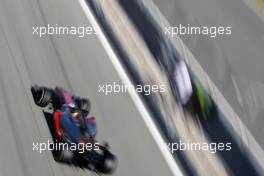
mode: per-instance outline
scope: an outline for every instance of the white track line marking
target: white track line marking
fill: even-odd
[[[161,135],[158,130],[153,121],[149,113],[146,109],[139,96],[136,92],[132,91],[128,91],[137,108],[142,116],[143,119],[153,137],[165,159],[173,175],[182,176],[183,174],[180,168],[175,161],[173,157],[167,148],[167,146]],[[120,62],[119,61],[118,57],[110,45],[106,37],[95,18],[90,9],[86,3],[85,0],[79,0],[79,2],[92,26],[97,30],[98,37],[110,58],[111,61],[122,80],[125,84],[130,85],[132,84],[131,80],[130,80]]]

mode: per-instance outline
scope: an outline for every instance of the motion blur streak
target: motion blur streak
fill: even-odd
[[[130,92],[131,97],[135,103],[140,112],[142,117],[150,131],[157,144],[158,145],[161,152],[164,156],[164,158],[167,162],[173,174],[174,175],[181,176],[182,174],[179,167],[178,166],[167,149],[167,145],[166,144],[154,123],[145,107],[137,93],[133,92]],[[80,0],[80,2],[88,18],[91,22],[95,28],[99,30],[99,32],[97,32],[102,43],[108,53],[111,60],[114,66],[125,84],[129,85],[133,85],[132,84],[124,69],[120,63],[117,56],[109,44],[103,32],[100,28],[98,23],[94,17],[91,11],[88,7],[88,3],[87,5],[84,0]]]
[[[172,174],[165,160],[143,120],[131,97],[127,94],[110,95],[106,97],[98,93],[98,85],[107,82],[122,82],[97,38],[93,35],[80,39],[75,36],[46,36],[41,38],[32,35],[32,27],[50,24],[72,25],[77,26],[90,25],[86,17],[77,1],[65,0],[47,0],[43,1],[35,0],[0,0],[0,81],[0,108],[1,112],[0,135],[1,142],[0,149],[0,175],[11,176],[17,175],[28,176],[82,176],[95,175],[89,171],[69,167],[55,162],[51,156],[51,152],[47,151],[41,154],[32,151],[32,143],[52,140],[41,111],[35,106],[30,93],[30,84],[36,84],[54,87],[56,85],[64,87],[78,95],[90,98],[92,103],[92,113],[97,117],[98,127],[98,138],[108,141],[119,160],[119,165],[114,175],[118,176],[151,175],[171,176]]]
[[[166,0],[162,2],[154,0],[158,7],[154,6],[151,0],[144,0],[146,6],[151,10],[151,14],[154,15],[161,27],[178,24],[203,25],[209,25],[215,24],[232,25],[234,32],[231,36],[224,39],[208,40],[202,36],[197,37],[189,36],[176,37],[172,39],[175,46],[197,76],[202,82],[207,90],[211,93],[214,100],[223,114],[220,118],[223,123],[227,126],[230,132],[236,139],[241,146],[242,142],[247,150],[245,154],[249,153],[252,157],[251,165],[257,167],[261,165],[259,169],[263,172],[264,165],[263,138],[263,114],[263,79],[262,75],[263,67],[263,57],[264,51],[262,47],[263,43],[263,36],[264,23],[260,19],[264,19],[263,15],[260,17],[253,12],[257,9],[250,10],[253,1],[245,0],[246,4],[241,1],[209,1],[203,2],[212,10],[208,11],[204,10],[205,6],[198,7],[196,3],[201,4],[201,2],[195,1],[182,1]],[[241,168],[237,163],[238,159],[234,164]],[[161,13],[162,12],[166,17],[166,19]],[[239,19],[243,16],[243,20]],[[160,12],[157,7],[161,10]]]
[[[250,154],[260,154],[255,152],[257,147],[251,144],[251,150],[249,150],[244,146],[248,143],[241,143],[240,138],[236,136],[237,134],[229,127],[231,119],[238,119],[230,109],[233,110],[226,102],[225,100],[213,85],[207,75],[203,72],[197,72],[199,65],[181,41],[177,36],[176,44],[182,45],[179,49],[177,46],[177,51],[187,53],[183,57],[195,72],[196,75],[192,75],[193,79],[198,75],[200,80],[202,76],[202,81],[206,81],[205,88],[209,83],[210,88],[208,91],[217,102],[221,111],[218,113],[212,113],[207,120],[200,118],[201,126],[207,135],[208,138],[213,142],[232,142],[232,150],[226,152],[224,151],[218,153],[232,172],[237,175],[257,175],[256,170],[258,170],[259,166],[262,162],[257,163],[251,156]],[[173,59],[179,58],[179,54],[175,53],[175,49],[167,38],[163,37],[162,24],[160,29],[156,22],[157,18],[153,7],[149,4],[145,7],[141,2],[143,1],[126,1],[120,0],[119,2],[134,23],[144,39],[146,43],[158,62],[162,62],[158,65],[167,65],[165,74],[170,74],[172,69],[171,67]],[[155,18],[153,18],[146,13],[149,12],[145,9],[150,9],[151,12]],[[236,126],[242,126],[239,121],[235,121]],[[246,137],[252,140],[249,135],[249,132]],[[241,168],[241,164],[246,167]],[[223,119],[230,121],[228,122],[224,121]],[[164,20],[159,23],[163,24]],[[252,150],[252,153],[248,152]],[[259,155],[257,158],[261,158]]]
[[[129,61],[132,65],[136,69],[138,73],[133,72],[139,75],[143,82],[149,84],[155,84],[159,83],[167,85],[167,89],[169,87],[164,74],[160,72],[160,68],[156,64],[144,42],[139,36],[128,18],[124,14],[124,13],[117,2],[110,2],[106,0],[96,1],[97,5],[95,8],[100,18],[106,18],[108,23],[109,23],[114,34],[120,43],[118,44],[126,51]],[[207,142],[203,135],[201,130],[196,126],[191,117],[184,119],[182,112],[178,109],[173,97],[169,89],[167,92],[163,94],[153,95],[153,100],[159,106],[157,106],[162,113],[165,121],[171,122],[173,127],[171,128],[176,128],[178,134],[180,138],[185,141]],[[206,151],[187,151],[186,154],[198,174],[203,175],[225,175],[225,168],[222,164],[217,155],[213,155]],[[201,156],[204,160],[200,161]],[[98,1],[100,3],[98,6]]]

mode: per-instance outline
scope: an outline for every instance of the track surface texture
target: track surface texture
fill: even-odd
[[[45,26],[49,24],[80,26],[90,25],[80,6],[78,1],[63,0],[0,0],[0,99],[0,109],[1,113],[0,134],[1,143],[0,148],[0,175],[7,176],[19,175],[26,176],[68,176],[95,175],[91,172],[56,163],[53,159],[50,151],[46,151],[41,154],[32,149],[32,142],[45,142],[51,139],[42,111],[34,103],[30,91],[30,85],[35,84],[53,87],[57,85],[65,88],[77,95],[90,98],[92,105],[92,114],[96,116],[98,127],[98,139],[108,141],[113,152],[117,155],[119,162],[118,168],[113,175],[117,176],[142,175],[158,175],[167,176],[172,175],[162,155],[129,95],[125,93],[106,95],[98,92],[98,84],[115,83],[122,83],[111,62],[100,43],[96,35],[92,35],[81,38],[63,35],[41,37],[32,34],[34,26]]]
[[[263,58],[264,54],[263,45],[264,47],[264,26],[263,17],[259,17],[255,10],[252,9],[253,1],[248,4],[249,1],[224,0],[220,1],[216,0],[211,1],[205,0],[198,1],[192,0],[164,0],[166,1],[152,0],[154,2],[172,26],[186,25],[195,26],[232,26],[232,34],[213,38],[203,35],[180,35],[180,37],[191,51],[194,56],[226,99],[255,138],[262,148],[264,147],[264,131],[263,127],[264,99],[264,80],[263,76],[264,60]]]

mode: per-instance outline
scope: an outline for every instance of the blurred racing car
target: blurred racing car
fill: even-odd
[[[53,147],[52,153],[55,161],[85,168],[102,173],[112,173],[115,169],[117,165],[117,158],[109,150],[109,145],[106,143],[102,145],[95,140],[96,128],[95,118],[89,115],[90,107],[90,101],[87,99],[78,97],[71,94],[64,89],[56,86],[54,89],[35,85],[31,87],[31,91],[35,104],[43,108],[47,107],[48,111],[43,109],[55,146],[64,146],[62,147]]]
[[[164,42],[157,42],[159,47],[157,47],[155,58],[157,63],[160,67],[162,71],[167,75],[170,86],[173,94],[176,100],[183,108],[186,112],[190,112],[192,115],[204,120],[208,120],[209,118],[216,109],[214,102],[210,96],[203,87],[200,82],[196,77],[191,71],[183,60],[178,58],[181,56],[178,54],[173,46],[168,39],[161,35],[160,41]]]
[[[173,71],[170,76],[170,81],[173,92],[175,96],[178,101],[183,107],[186,110],[204,119],[205,120],[207,120],[211,114],[215,109],[215,107],[214,103],[203,87],[200,82],[188,69],[184,61],[180,60],[180,61],[175,62],[174,66],[175,66]]]

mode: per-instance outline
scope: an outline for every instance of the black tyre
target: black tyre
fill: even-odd
[[[45,107],[46,106],[51,102],[52,94],[51,90],[45,87],[33,86],[32,85],[31,90],[34,100],[35,104],[41,107]]]
[[[54,152],[54,159],[58,162],[71,162],[73,160],[74,156],[74,152],[70,150],[66,150],[66,149],[64,150],[58,150]]]
[[[105,156],[104,162],[96,167],[97,170],[102,173],[106,174],[110,174],[114,172],[116,170],[117,166],[117,159],[113,154],[107,153]]]

